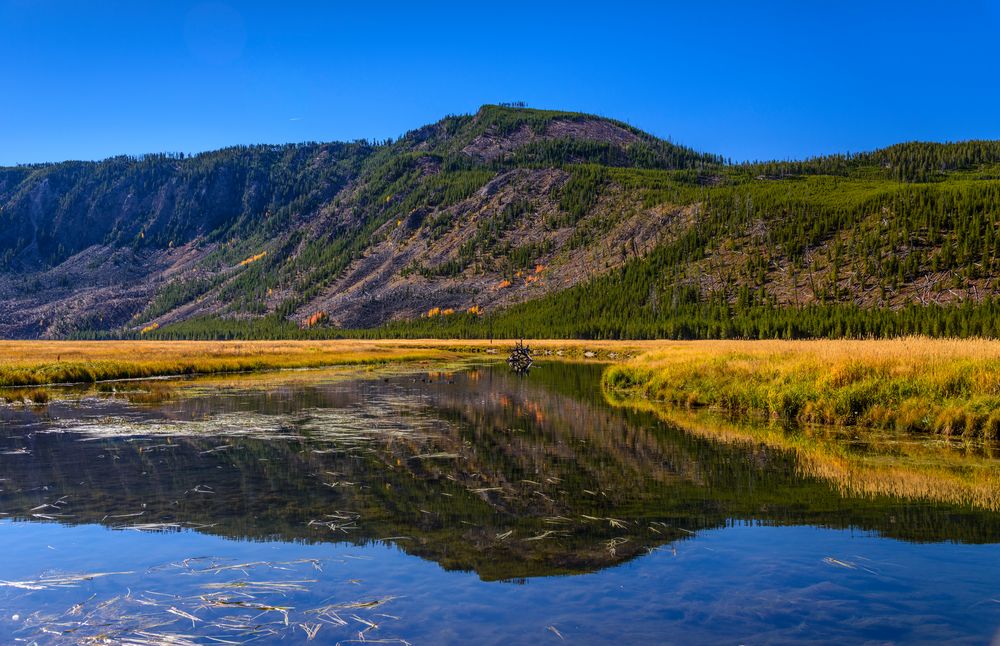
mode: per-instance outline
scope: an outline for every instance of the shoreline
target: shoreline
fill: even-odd
[[[50,341],[46,340],[0,341],[0,388],[22,388],[92,384],[113,381],[156,379],[197,375],[248,373],[295,369],[317,369],[356,365],[367,365],[424,360],[445,360],[485,355],[501,355],[514,345],[514,340],[420,340],[235,341],[170,341],[148,340],[109,341]],[[612,361],[637,355],[656,346],[657,342],[539,340],[528,342],[546,359]]]
[[[711,345],[674,346],[673,351],[655,351],[612,366],[604,373],[603,387],[618,398],[665,403],[688,409],[710,408],[745,417],[803,424],[819,424],[866,429],[890,429],[915,434],[934,434],[991,440],[1000,439],[1000,342],[984,340],[944,340],[913,337],[887,341],[764,341],[744,343],[721,341]]]

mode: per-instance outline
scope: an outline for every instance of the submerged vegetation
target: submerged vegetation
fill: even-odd
[[[794,422],[845,425],[996,440],[1000,437],[1000,343],[982,340],[967,341],[906,338],[887,341],[709,342],[677,343],[609,368],[604,377],[604,387],[620,396],[667,402],[688,407],[709,406],[744,415]]]
[[[39,635],[73,636],[76,643],[119,643],[141,645],[167,644],[184,646],[206,643],[240,644],[261,640],[311,640],[341,629],[341,641],[365,641],[364,636],[395,617],[374,611],[393,601],[394,597],[350,599],[304,608],[290,604],[291,596],[312,591],[330,560],[304,558],[287,561],[257,561],[240,563],[223,557],[198,556],[154,566],[145,575],[162,583],[169,580],[174,590],[185,593],[168,595],[152,589],[133,590],[107,597],[95,593],[60,612],[35,612],[16,627],[21,641],[36,641]],[[33,580],[0,581],[0,590],[7,588],[33,592],[82,587],[96,579],[123,579],[133,586],[143,581],[134,570],[75,574],[45,575]],[[404,639],[374,639],[373,643],[408,644]],[[138,531],[170,531],[181,527],[145,527]]]

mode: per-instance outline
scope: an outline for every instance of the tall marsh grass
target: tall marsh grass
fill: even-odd
[[[632,360],[610,367],[604,375],[604,388],[620,395],[662,401],[689,407],[714,407],[741,414],[807,423],[849,425],[1000,440],[1000,342],[984,340],[943,340],[923,338],[905,338],[895,340],[739,341],[669,342]]]

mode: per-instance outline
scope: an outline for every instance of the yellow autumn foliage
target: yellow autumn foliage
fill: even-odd
[[[257,261],[263,258],[267,255],[267,250],[260,253],[249,257],[240,262],[238,266],[245,266]]]

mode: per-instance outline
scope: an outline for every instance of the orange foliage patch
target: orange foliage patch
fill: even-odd
[[[441,308],[439,307],[436,307],[429,309],[426,315],[428,318],[432,318],[441,314]]]
[[[473,305],[467,309],[467,313],[477,316],[481,316],[483,312],[482,311],[481,307],[477,305]]]
[[[504,279],[497,285],[497,289],[504,289],[510,287],[512,283],[511,282],[510,280]]]
[[[245,266],[257,261],[261,259],[267,255],[267,250],[260,253],[247,258],[240,262],[238,266]]]
[[[326,320],[327,319],[327,315],[325,311],[317,311],[306,319],[304,323],[305,327],[312,327]]]

